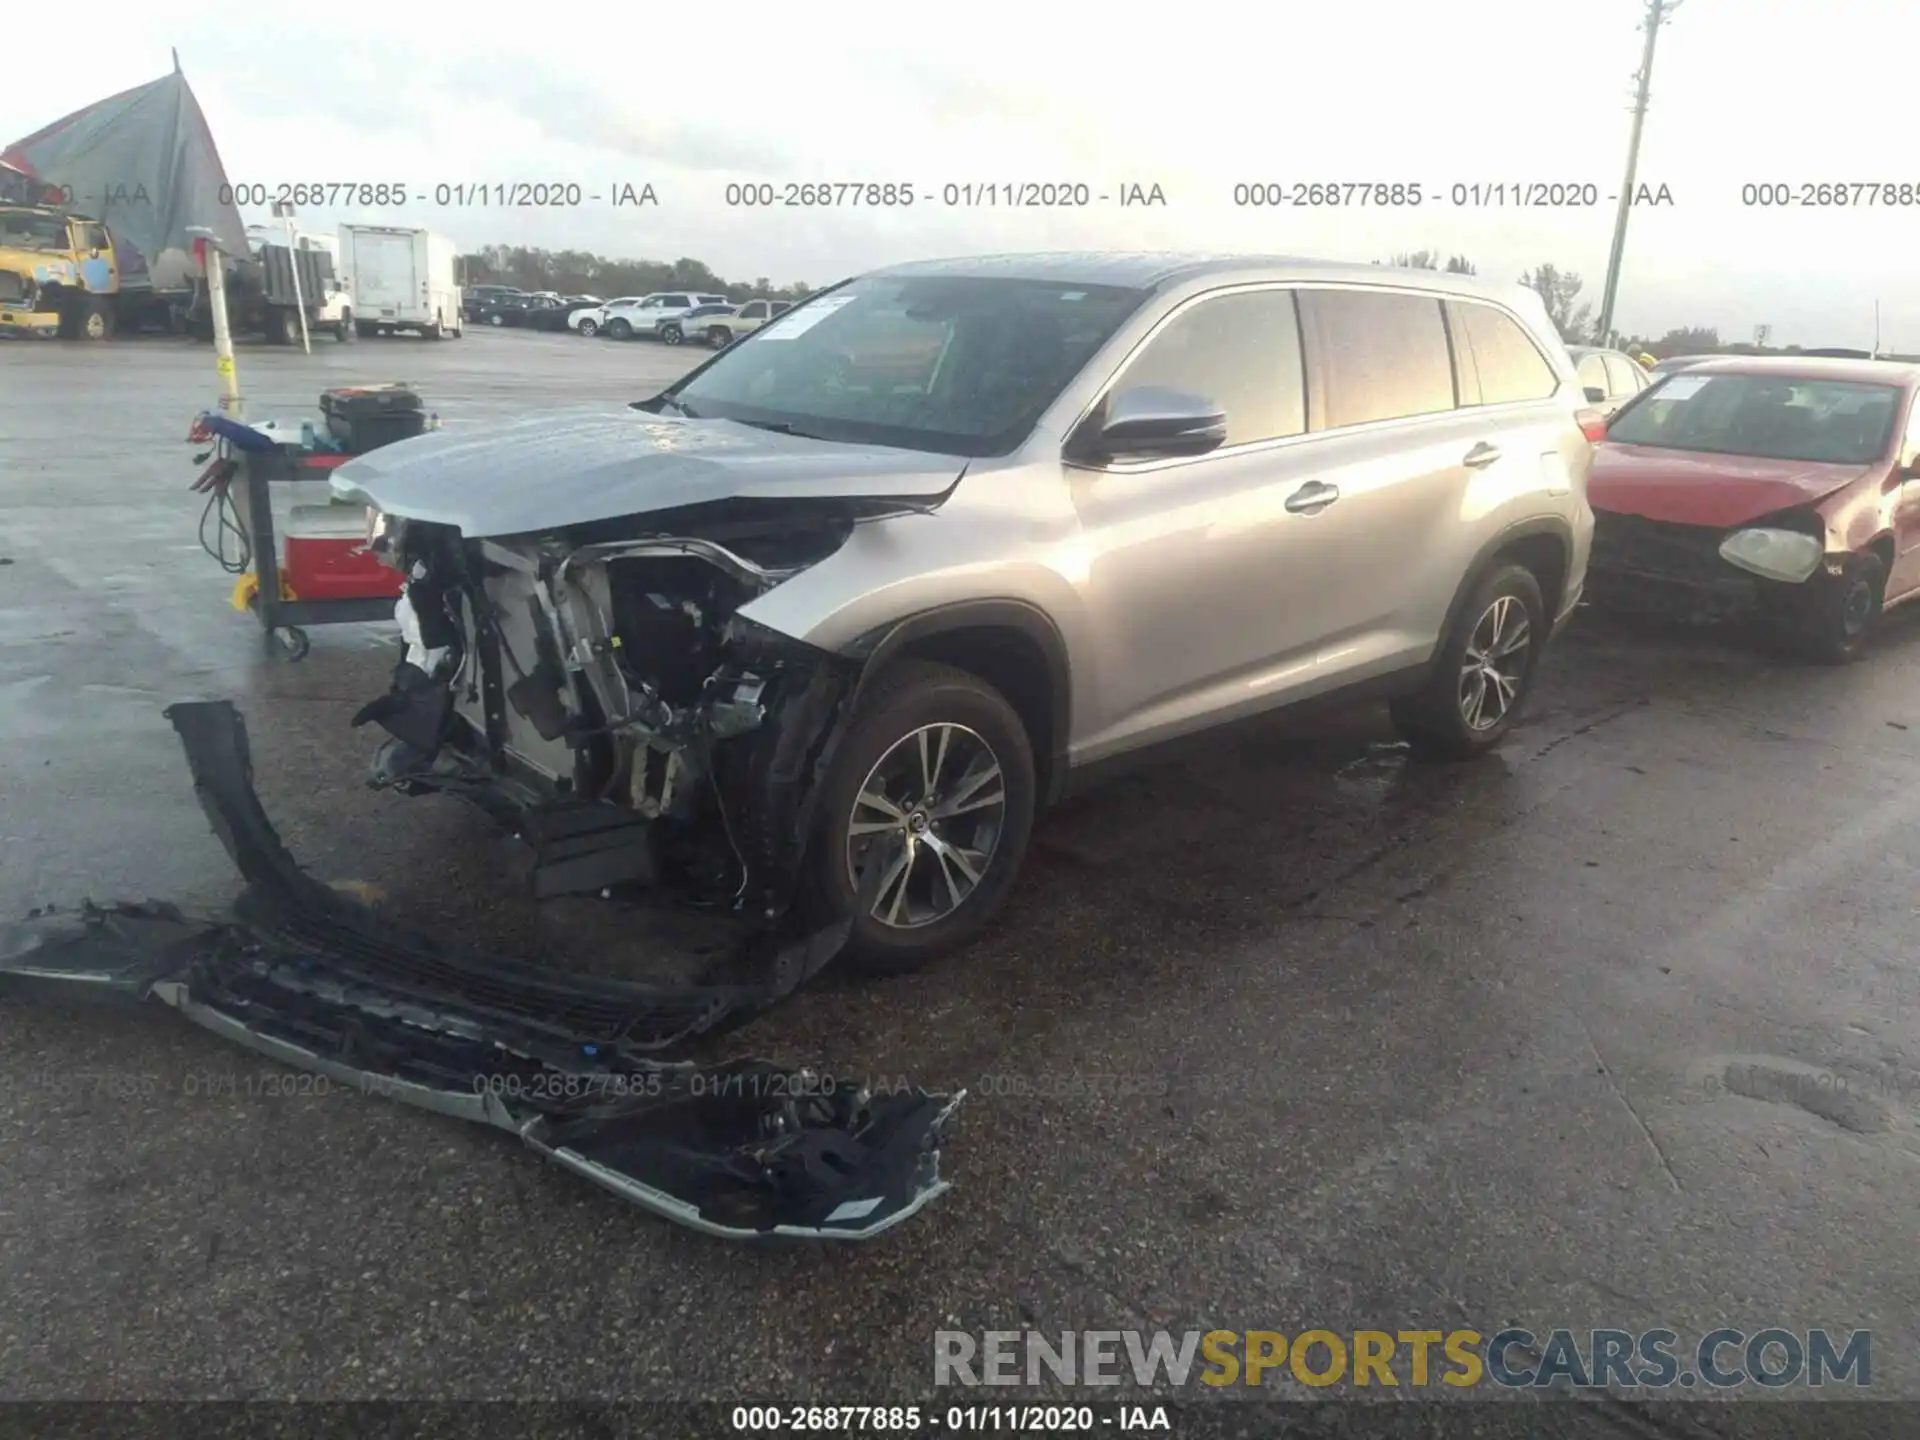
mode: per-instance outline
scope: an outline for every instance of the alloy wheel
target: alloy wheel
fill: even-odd
[[[979,885],[998,849],[1007,804],[1005,778],[998,758],[981,734],[960,724],[937,723],[919,727],[893,744],[872,767],[856,795],[846,828],[845,853],[848,878],[857,895],[872,880],[871,914],[882,926],[914,930],[956,913]]]
[[[1477,621],[1463,653],[1457,695],[1461,717],[1469,729],[1478,732],[1494,729],[1504,721],[1517,701],[1526,670],[1530,640],[1530,624],[1526,606],[1513,595],[1499,595]]]

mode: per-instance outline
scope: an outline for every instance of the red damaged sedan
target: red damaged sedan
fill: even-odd
[[[1884,609],[1920,594],[1920,367],[1889,362],[1771,357],[1722,357],[1671,374],[1627,403],[1608,424],[1590,473],[1589,497],[1596,524],[1588,576],[1588,599],[1599,606],[1683,608],[1699,614],[1757,613],[1810,658],[1836,663],[1856,658]]]

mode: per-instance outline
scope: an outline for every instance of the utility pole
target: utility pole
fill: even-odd
[[[1597,332],[1602,338],[1610,333],[1623,258],[1626,232],[1631,207],[1644,120],[1649,98],[1651,77],[1658,31],[1682,0],[1647,0],[1647,13],[1643,22],[1646,36],[1641,65],[1636,78],[1637,83],[1625,177],[1619,198],[1601,307],[1597,322]]]

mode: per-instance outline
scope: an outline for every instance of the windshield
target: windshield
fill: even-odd
[[[1681,372],[1661,380],[1607,428],[1608,441],[1750,457],[1856,465],[1867,464],[1887,454],[1900,392],[1895,386],[1751,374],[1709,375]]]
[[[1149,293],[1129,288],[996,278],[876,276],[851,282],[787,312],[720,355],[664,396],[699,417],[735,419],[824,438],[967,456],[1006,455],[1024,440],[1045,409]]]
[[[0,210],[0,245],[32,250],[66,251],[69,247],[66,222],[62,216],[19,210]]]

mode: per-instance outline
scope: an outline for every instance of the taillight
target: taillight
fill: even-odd
[[[1605,437],[1607,421],[1605,415],[1593,408],[1581,408],[1575,412],[1575,419],[1585,438],[1591,442],[1598,442]]]

